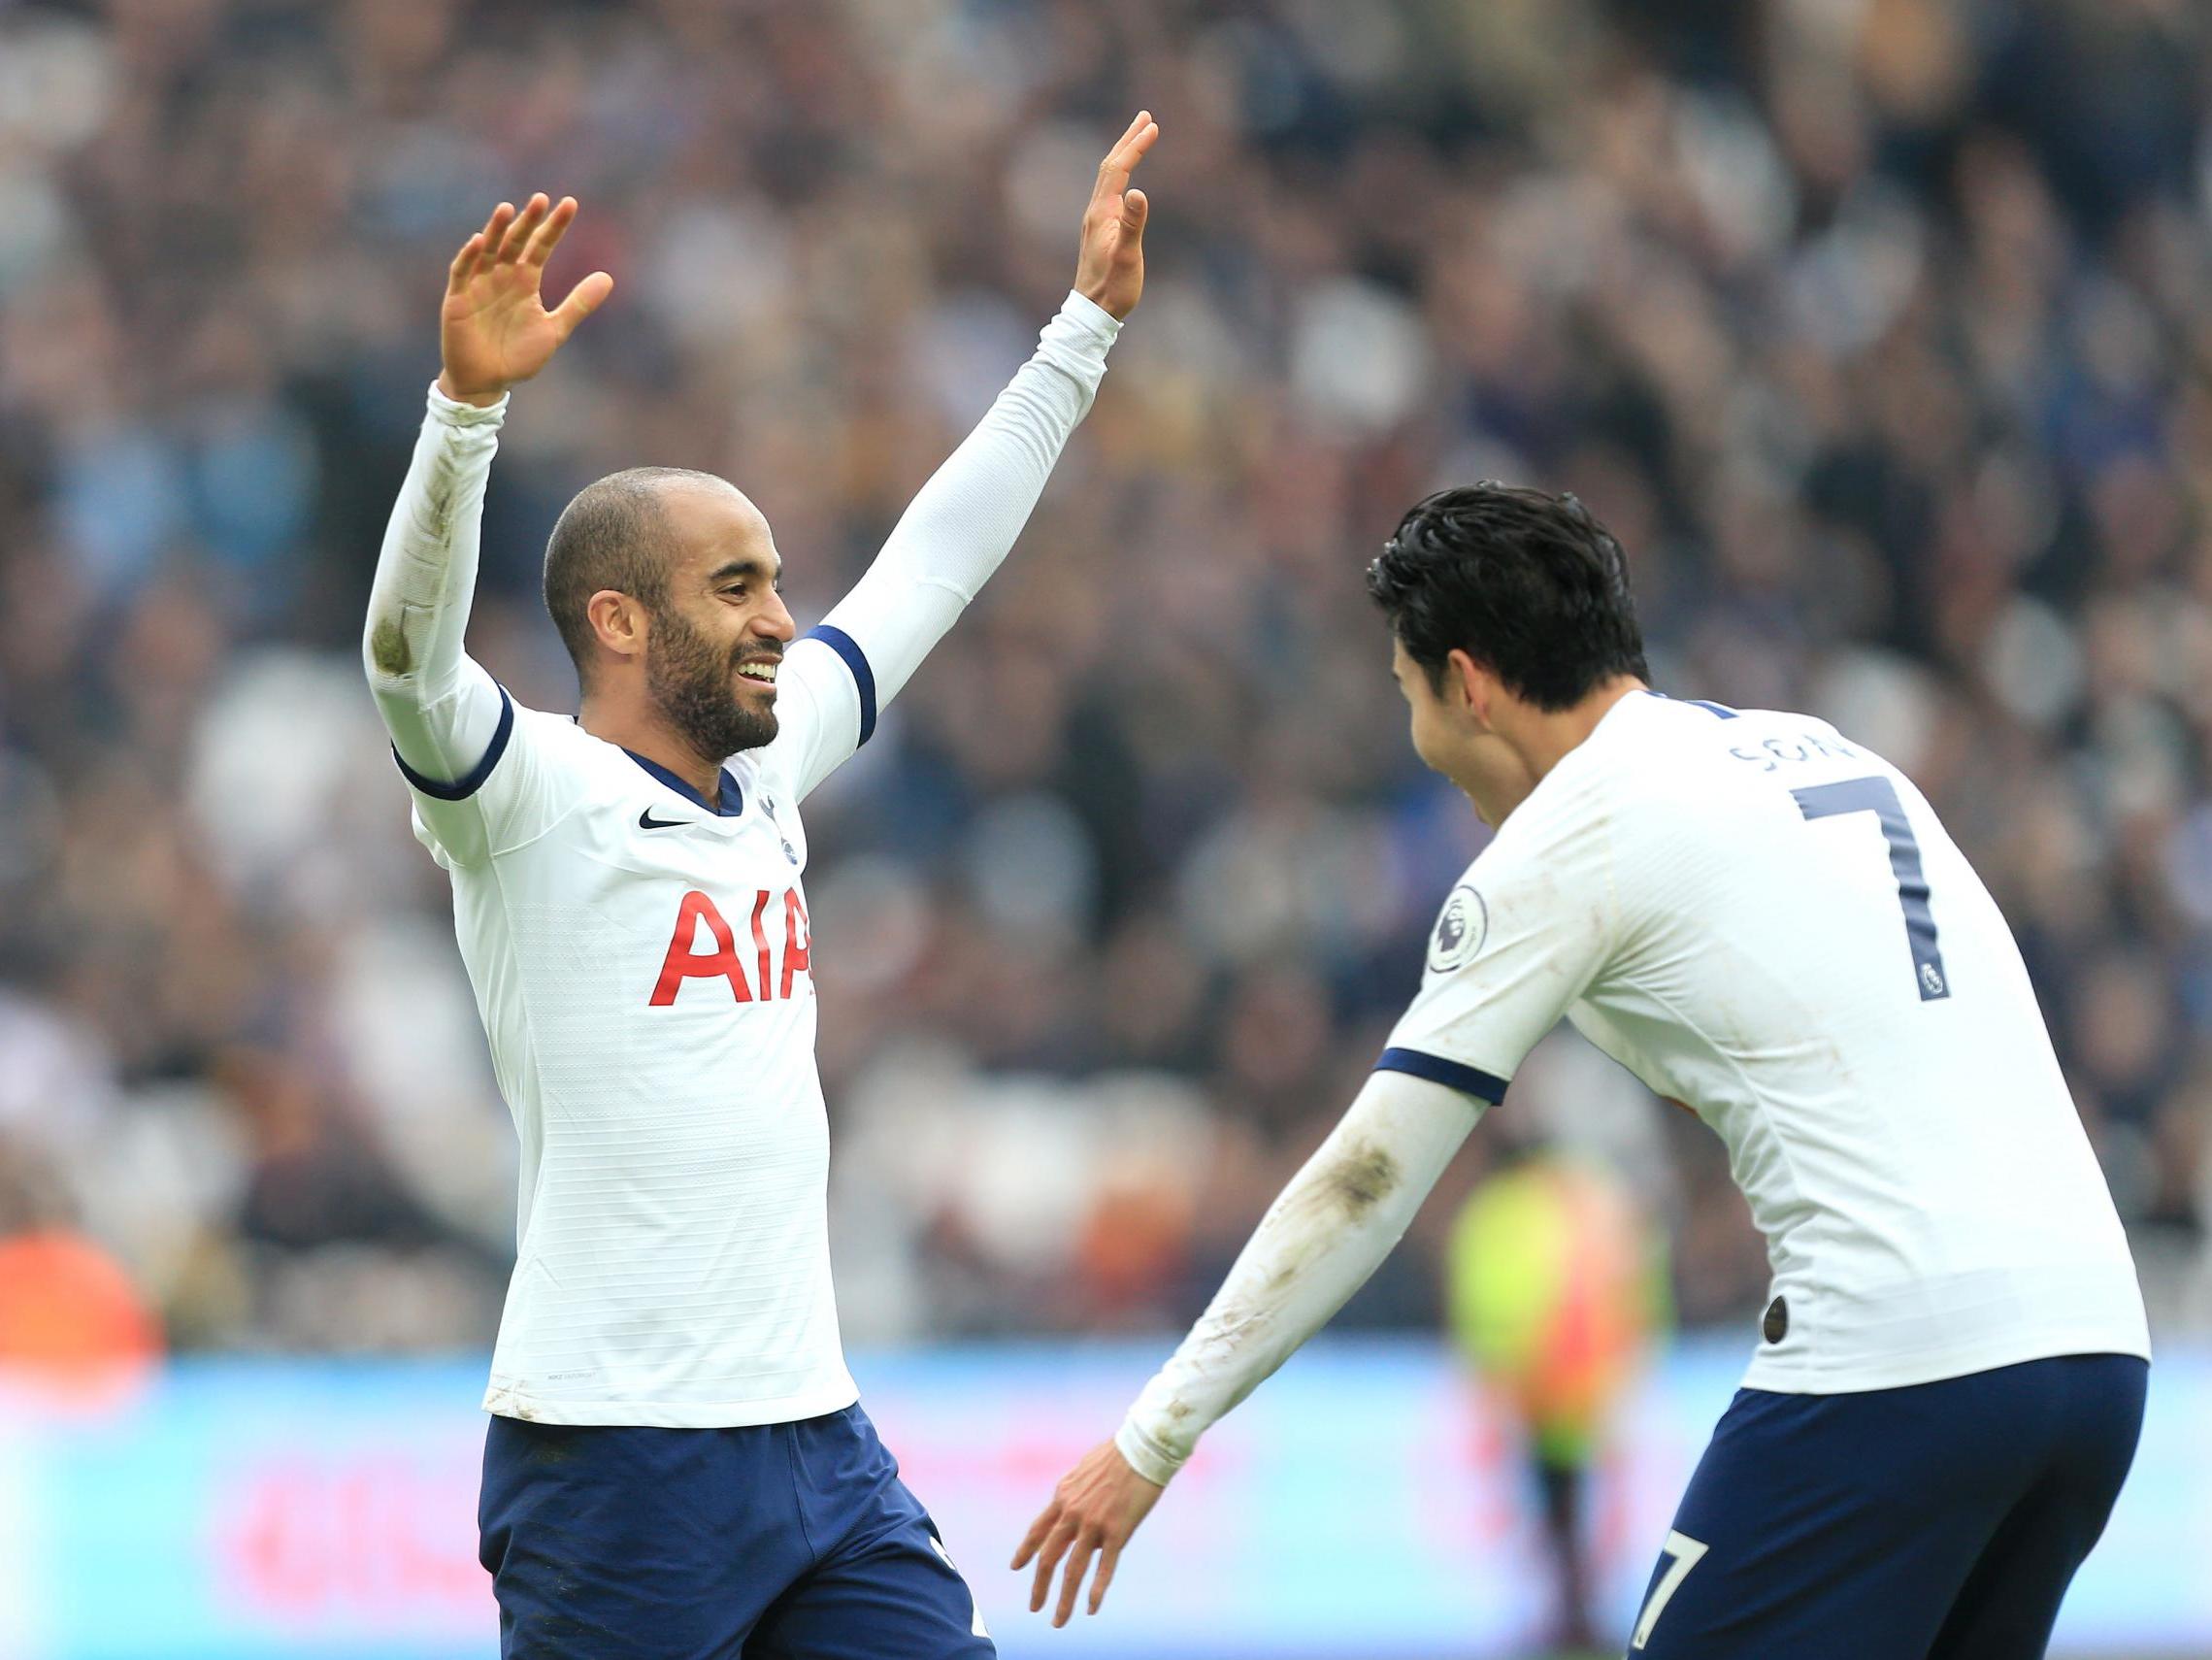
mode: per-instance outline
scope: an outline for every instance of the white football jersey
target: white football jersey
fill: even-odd
[[[479,519],[508,399],[480,408],[429,391],[426,417],[380,554],[362,643],[365,674],[414,796],[415,830],[452,878],[459,943],[521,1143],[518,1251],[485,1403],[497,1414],[570,1423],[711,1428],[803,1419],[852,1404],[832,1296],[826,1217],[827,1124],[813,1052],[816,1019],[798,803],[871,736],[879,703],[893,699],[1011,548],[1099,385],[1120,323],[1093,301],[1072,292],[989,412],[917,494],[858,583],[781,659],[775,743],[728,762],[710,803],[677,777],[556,716],[520,709],[463,649],[478,559]]]
[[[713,805],[671,774],[559,716],[508,704],[490,750],[475,774],[448,786],[410,774],[416,833],[451,876],[458,941],[522,1147],[517,1254],[484,1404],[502,1415],[552,1422],[710,1427],[797,1420],[839,1410],[858,1398],[842,1354],[826,1232],[827,1119],[815,1060],[816,1010],[798,800],[854,748],[874,715],[867,665],[848,637],[827,628],[789,647],[779,678],[777,742],[729,761]]]
[[[2063,1353],[2150,1353],[2143,1308],[2127,1241],[2060,1069],[2017,946],[1995,903],[1921,794],[1898,769],[1808,715],[1730,710],[1639,692],[1619,702],[1512,813],[1447,900],[1431,942],[1425,979],[1381,1063],[1497,1101],[1521,1058],[1562,1015],[1660,1095],[1686,1105],[1719,1134],[1770,1253],[1772,1296],[1746,1385],[1817,1394],[1907,1385]]]

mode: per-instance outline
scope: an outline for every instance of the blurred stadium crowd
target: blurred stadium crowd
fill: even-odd
[[[1064,288],[1090,169],[1133,108],[1159,113],[1149,288],[1092,415],[1006,573],[811,812],[824,1070],[836,1133],[834,1240],[851,1338],[1148,1328],[1193,1313],[1276,1184],[1347,1101],[1414,983],[1424,931],[1480,828],[1414,760],[1360,571],[1410,500],[1438,483],[1491,476],[1577,490],[1630,548],[1661,683],[1679,694],[1813,710],[1909,766],[2013,918],[2167,1331],[2212,1329],[2212,15],[2190,0],[1411,0],[1343,7],[1325,0],[661,0],[655,4],[115,0],[100,7],[0,5],[0,1234],[88,1241],[181,1348],[417,1349],[488,1343],[510,1252],[514,1155],[445,912],[360,680],[356,642],[375,548],[436,367],[436,296],[449,252],[499,197],[570,190],[585,207],[552,284],[604,265],[616,295],[546,380],[518,393],[491,491],[473,648],[526,703],[571,708],[570,673],[535,592],[545,533],[582,481],[641,461],[714,469],[749,490],[776,525],[801,622],[819,615],[1009,373]],[[1760,1302],[1765,1265],[1711,1138],[1570,1044],[1541,1050],[1453,1179],[1538,1136],[1605,1151],[1673,1227],[1676,1306],[1689,1322],[1736,1319]],[[1350,1312],[1374,1326],[1432,1320],[1442,1205]],[[39,1302],[51,1254],[0,1249],[0,1311]]]

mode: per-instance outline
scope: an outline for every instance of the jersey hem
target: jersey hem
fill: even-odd
[[[1854,1360],[1839,1366],[1812,1356],[1787,1362],[1755,1355],[1740,1387],[1781,1394],[1823,1395],[1860,1393],[1941,1381],[2031,1361],[2084,1354],[2126,1354],[2150,1362],[2153,1358],[2147,1333],[2139,1324],[2122,1332],[2109,1324],[2079,1323],[2046,1328],[1888,1359]]]
[[[484,1395],[481,1408],[491,1414],[529,1422],[606,1427],[727,1428],[796,1422],[838,1412],[858,1403],[857,1387],[848,1378],[840,1384],[767,1401],[702,1403],[553,1400],[534,1396],[513,1386],[491,1383]]]

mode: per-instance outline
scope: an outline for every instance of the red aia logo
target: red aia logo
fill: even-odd
[[[782,953],[779,978],[772,974],[772,947],[765,915],[773,896],[769,891],[758,891],[750,915],[750,933],[755,951],[757,992],[747,981],[732,927],[707,893],[695,890],[684,893],[658,980],[649,1001],[652,1007],[672,1006],[684,979],[703,978],[726,979],[738,1003],[792,998],[795,977],[804,970],[810,975],[810,938],[806,908],[795,888],[782,895]],[[704,951],[696,949],[702,923],[713,946]]]

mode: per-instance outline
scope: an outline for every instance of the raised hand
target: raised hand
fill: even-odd
[[[1165,1489],[1136,1473],[1110,1440],[1092,1449],[1059,1483],[1050,1503],[1035,1521],[1010,1563],[1015,1572],[1037,1560],[1030,1606],[1033,1612],[1041,1610],[1049,1595],[1054,1570],[1067,1558],[1060,1598],[1052,1623],[1063,1627],[1073,1615],[1079,1589],[1095,1555],[1099,1566],[1086,1606],[1092,1615],[1099,1611],[1126,1543],[1156,1503]]]
[[[547,312],[540,293],[544,268],[578,213],[577,200],[566,196],[555,206],[542,193],[533,196],[518,216],[511,203],[501,203],[481,229],[464,244],[452,263],[441,315],[442,371],[438,387],[447,398],[485,407],[497,401],[509,388],[541,371],[579,323],[606,299],[613,284],[611,275],[597,271],[581,280],[557,308]]]
[[[1128,187],[1131,174],[1160,134],[1149,112],[1139,112],[1103,162],[1083,218],[1075,289],[1118,319],[1125,318],[1138,305],[1143,285],[1142,234],[1149,207],[1143,191]]]

